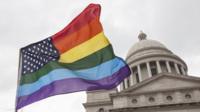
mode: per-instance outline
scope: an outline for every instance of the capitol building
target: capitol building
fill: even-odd
[[[163,44],[155,40],[150,40],[149,37],[147,38],[146,34],[141,32],[138,37],[139,41],[132,46],[127,54],[126,61],[131,69],[131,73],[130,77],[126,78],[120,85],[120,89],[107,90],[103,90],[93,91],[87,92],[87,102],[83,104],[85,108],[86,112],[200,112],[200,78],[192,76],[188,74],[188,68],[186,63],[178,56],[171,51]]]

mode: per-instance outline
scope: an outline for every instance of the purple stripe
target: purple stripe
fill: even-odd
[[[111,89],[115,87],[125,78],[129,76],[130,74],[130,70],[128,66],[129,65],[127,65],[123,67],[118,71],[112,75],[99,80],[86,80],[78,78],[74,78],[66,79],[55,81],[48,85],[43,87],[39,90],[30,95],[24,96],[18,98],[17,109],[19,109],[27,105],[35,102],[46,98],[52,96],[60,94],[64,94],[73,92],[82,91],[87,91],[103,89]]]

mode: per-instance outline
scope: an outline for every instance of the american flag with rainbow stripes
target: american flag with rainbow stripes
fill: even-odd
[[[103,29],[99,20],[101,7],[97,4],[91,4],[85,9],[68,25],[64,29],[52,36],[48,38],[38,42],[32,44],[20,49],[20,75],[19,84],[17,94],[17,101],[16,110],[23,108],[23,107],[38,101],[54,95],[63,94],[80,91],[89,91],[103,89],[111,89],[116,87],[125,78],[130,75],[130,70],[127,64],[120,58],[116,56],[113,51],[112,46],[104,34]]]

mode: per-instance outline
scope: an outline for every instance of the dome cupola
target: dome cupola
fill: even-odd
[[[140,33],[138,36],[139,42],[138,42],[132,46],[128,52],[126,59],[126,61],[131,69],[131,73],[130,77],[126,78],[121,85],[121,88],[122,90],[128,88],[128,87],[147,79],[152,77],[158,74],[162,74],[162,73],[174,75],[187,75],[187,66],[183,60],[168,49],[167,48],[166,46],[159,42],[154,40],[147,39],[147,35],[145,33],[141,32]]]

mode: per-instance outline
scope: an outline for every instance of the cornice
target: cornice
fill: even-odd
[[[191,103],[184,103],[170,104],[166,104],[154,106],[146,106],[138,107],[134,107],[120,108],[110,109],[109,112],[133,112],[139,109],[144,111],[152,109],[153,110],[160,110],[162,108],[167,108],[167,110],[172,110],[170,109],[174,110],[174,108],[186,108],[184,107],[196,108],[200,109],[200,102],[193,102]]]
[[[98,102],[91,102],[83,103],[84,107],[98,106],[107,105],[112,105],[113,104],[112,101],[100,101]]]
[[[163,50],[168,52],[172,54],[173,54],[171,51],[166,48],[156,47],[149,47],[147,48],[143,48],[136,51],[127,56],[127,58],[125,59],[127,59],[136,54],[139,52],[140,52],[147,50],[151,50],[153,49],[156,50],[154,49],[159,50]]]
[[[163,57],[172,58],[177,60],[183,63],[186,68],[187,71],[188,69],[188,68],[186,64],[182,59],[177,56],[172,54],[173,55],[167,54],[149,54],[147,55],[141,56],[137,58],[132,61],[128,62],[126,62],[130,65],[138,61],[149,58],[154,57]]]

